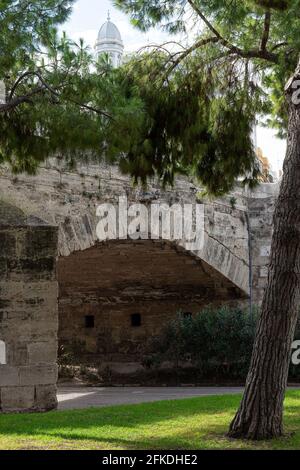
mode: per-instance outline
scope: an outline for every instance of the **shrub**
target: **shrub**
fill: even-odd
[[[223,378],[237,380],[245,380],[249,368],[255,335],[256,326],[259,310],[255,308],[252,315],[246,310],[224,306],[219,308],[206,308],[193,317],[185,317],[180,311],[175,320],[171,321],[164,329],[160,337],[153,339],[148,346],[143,363],[148,368],[158,367],[165,361],[171,362],[176,371],[182,366],[189,365],[196,369],[199,379]],[[300,366],[291,366],[290,378],[300,378]],[[296,330],[295,338],[300,340],[300,320]]]
[[[85,348],[85,343],[77,339],[75,339],[66,344],[61,344],[58,349],[58,364],[63,366],[66,365],[77,365],[78,361],[78,357],[80,357],[80,355]]]

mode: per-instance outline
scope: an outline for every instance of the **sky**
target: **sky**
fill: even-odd
[[[107,18],[108,10],[110,11],[111,20],[116,24],[120,31],[125,47],[125,52],[131,52],[136,51],[148,44],[160,44],[166,41],[170,40],[170,36],[158,29],[153,29],[146,33],[142,33],[131,26],[129,18],[114,7],[112,0],[77,0],[73,8],[73,12],[67,23],[62,28],[73,40],[77,41],[82,37],[88,45],[93,48],[95,44],[98,32],[100,28]],[[285,141],[276,138],[274,130],[258,127],[257,133],[258,145],[263,151],[268,158],[274,171],[280,170],[285,156],[286,146]]]

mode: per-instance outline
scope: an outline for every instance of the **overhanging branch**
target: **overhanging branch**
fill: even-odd
[[[59,91],[56,90],[47,83],[42,76],[39,71],[27,71],[20,76],[16,81],[10,93],[7,103],[0,104],[0,113],[8,112],[16,108],[22,104],[27,103],[32,103],[31,98],[36,95],[44,93],[47,91],[53,96],[59,99],[64,99],[61,95]],[[13,97],[18,87],[25,78],[30,76],[36,76],[39,80],[41,82],[41,86],[37,87],[30,92],[24,95],[14,98]],[[80,108],[90,111],[103,116],[112,120],[112,116],[106,112],[90,105],[86,104],[80,102],[75,99],[67,98],[65,100],[76,105]]]
[[[241,49],[240,47],[236,46],[226,39],[220,33],[205,16],[200,9],[195,3],[194,0],[187,0],[190,6],[213,34],[218,38],[218,42],[230,51],[230,53],[235,54],[243,58],[249,59],[253,58],[257,58],[265,60],[274,63],[278,63],[279,57],[275,53],[267,51],[266,48],[269,36],[271,15],[266,15],[265,22],[264,36],[262,40],[262,44],[263,48],[249,50],[249,51]]]
[[[168,70],[167,75],[169,75],[181,62],[193,52],[202,47],[210,43],[218,43],[219,39],[216,37],[208,37],[210,38],[205,38],[198,41],[192,46],[184,51],[184,52],[180,54],[180,55],[172,64]]]

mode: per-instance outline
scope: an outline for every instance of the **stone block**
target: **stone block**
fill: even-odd
[[[26,239],[23,248],[22,253],[23,257],[30,259],[56,257],[57,253],[57,248],[58,236],[56,227],[43,226],[39,227],[34,227],[27,231],[26,235]]]
[[[11,300],[9,299],[2,299],[4,298],[0,299],[0,310],[3,310],[9,308],[11,304]]]
[[[16,256],[16,238],[14,233],[10,231],[8,231],[0,230],[0,258],[5,258],[3,259],[11,258],[15,258]]]
[[[7,262],[8,278],[14,280],[19,276],[23,276],[25,280],[55,280],[55,267],[56,265],[55,260],[52,256],[47,258],[31,259],[21,258],[23,259],[8,259]]]
[[[29,364],[35,364],[35,365],[44,363],[47,364],[55,364],[57,360],[57,351],[58,347],[57,343],[50,339],[49,341],[41,342],[37,342],[28,344],[28,350]]]
[[[7,259],[2,257],[0,257],[0,275],[2,280],[4,276],[5,275],[7,274]]]
[[[57,365],[33,365],[27,366],[20,367],[20,385],[24,386],[29,385],[43,385],[56,384],[57,380]]]
[[[34,409],[35,397],[35,390],[33,386],[27,387],[1,387],[0,391],[1,395],[1,410],[4,412],[12,412],[29,411]]]
[[[56,385],[39,385],[35,387],[35,409],[38,411],[49,411],[57,408],[57,389]]]
[[[18,367],[14,367],[7,365],[0,365],[0,385],[1,387],[14,386],[18,386],[19,384],[19,369]]]
[[[25,344],[21,344],[13,342],[9,342],[7,345],[7,350],[8,364],[14,366],[20,366],[27,365],[28,361],[28,356],[27,345]]]

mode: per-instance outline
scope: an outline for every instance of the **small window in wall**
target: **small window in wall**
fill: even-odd
[[[131,317],[131,326],[134,327],[140,327],[142,323],[141,320],[141,314],[137,313],[136,314],[132,314]]]
[[[191,316],[193,316],[191,312],[184,312],[183,314],[184,318],[188,318],[189,319],[193,317]]]
[[[5,342],[4,342],[0,340],[0,365],[5,365],[6,363],[6,347]]]
[[[95,317],[92,315],[87,315],[89,316],[85,316],[85,328],[94,328],[95,326]]]

